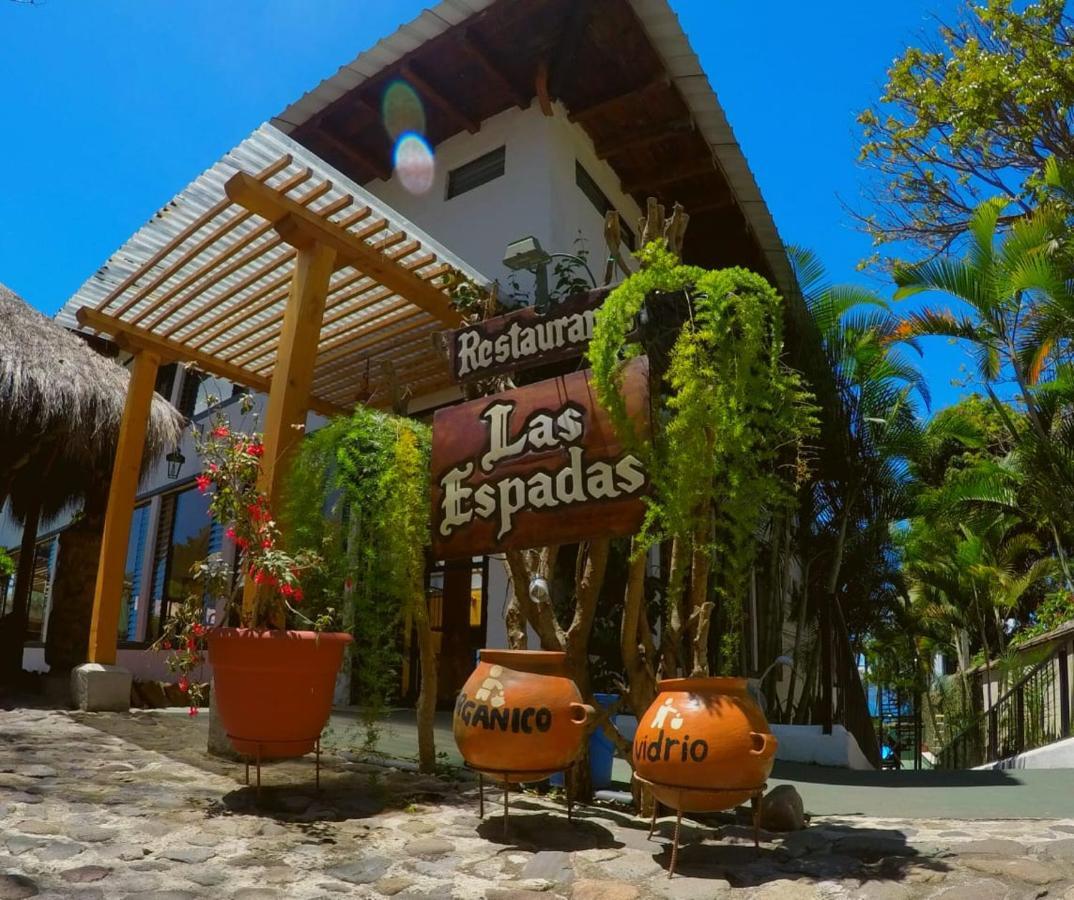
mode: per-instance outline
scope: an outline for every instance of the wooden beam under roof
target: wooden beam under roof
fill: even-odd
[[[339,261],[355,267],[446,324],[453,326],[461,324],[461,316],[453,307],[447,294],[422,279],[416,274],[378,251],[342,227],[324,219],[289,198],[274,191],[244,172],[239,172],[227,181],[225,188],[228,197],[288,231],[290,241],[320,241],[334,248]]]
[[[471,134],[477,134],[480,130],[480,124],[461,110],[457,102],[447,97],[423,75],[415,69],[413,63],[407,62],[400,67],[400,73],[407,81],[430,101],[462,126]]]
[[[80,325],[111,335],[114,342],[123,349],[135,351],[146,350],[156,355],[163,361],[190,362],[203,371],[267,394],[271,385],[271,378],[258,375],[240,367],[229,364],[209,354],[189,348],[180,342],[160,336],[110,315],[88,307],[81,307],[75,315]],[[349,410],[311,397],[310,408],[325,415],[347,414]]]
[[[373,176],[385,181],[390,180],[392,173],[391,166],[384,162],[375,158],[372,154],[357,146],[345,142],[324,128],[318,127],[313,132],[315,138],[349,160],[357,164]]]
[[[664,141],[693,134],[696,126],[691,118],[687,117],[661,123],[648,129],[635,132],[623,140],[602,142],[594,147],[597,158],[604,160],[615,158]]]
[[[514,82],[503,70],[499,63],[494,59],[490,50],[480,36],[471,27],[460,32],[460,44],[473,60],[477,61],[488,77],[499,84],[505,91],[519,109],[525,109],[529,106],[530,100],[529,96],[517,86]]]
[[[581,43],[590,20],[593,3],[576,1],[571,6],[555,49],[555,56],[550,65],[548,88],[550,95],[553,99],[561,99],[565,87],[574,76],[580,56]]]
[[[629,101],[646,97],[650,93],[670,86],[671,82],[666,72],[662,72],[657,76],[644,83],[593,103],[588,106],[570,110],[568,117],[570,121],[582,123],[595,117],[618,108]]]
[[[631,195],[647,191],[651,191],[671,185],[693,177],[717,172],[714,160],[707,159],[681,168],[673,168],[660,175],[648,178],[639,178],[637,182],[624,184],[622,188],[623,192]]]

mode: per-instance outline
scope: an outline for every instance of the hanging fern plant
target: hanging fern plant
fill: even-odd
[[[764,517],[789,502],[801,469],[801,442],[817,428],[814,407],[800,377],[782,363],[782,300],[764,278],[739,267],[712,271],[683,264],[658,240],[639,252],[642,269],[618,286],[599,309],[588,354],[598,398],[609,412],[618,433],[645,460],[653,488],[635,553],[644,553],[655,543],[673,542],[667,621],[690,632],[693,643],[691,666],[686,652],[670,667],[708,674],[708,620],[719,609],[724,627],[720,668],[737,669],[743,603]],[[627,361],[645,352],[634,330],[647,298],[647,315],[657,323],[669,312],[673,292],[685,292],[688,313],[652,386],[653,440],[641,442],[627,413],[620,376]],[[680,608],[685,582],[690,582],[689,609]]]

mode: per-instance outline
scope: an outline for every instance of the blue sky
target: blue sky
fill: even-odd
[[[153,212],[251,130],[428,4],[425,0],[51,0],[36,7],[0,0],[0,57],[4,126],[0,147],[0,280],[50,314]],[[856,204],[863,176],[857,166],[856,113],[879,94],[887,66],[913,38],[933,28],[932,16],[950,17],[955,0],[827,0],[819,6],[794,0],[672,0],[745,152],[785,241],[810,247],[822,256],[834,280],[864,280],[855,265],[871,251],[868,238],[855,229],[839,199]],[[953,401],[962,352],[940,340],[929,341],[922,364],[930,379],[936,409]]]

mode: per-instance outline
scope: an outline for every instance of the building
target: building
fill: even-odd
[[[778,233],[714,92],[666,0],[445,0],[363,53],[283,111],[170,202],[71,297],[57,317],[70,328],[96,330],[76,318],[80,307],[97,305],[137,273],[153,270],[153,254],[180,233],[192,214],[220,201],[224,177],[239,168],[252,174],[287,154],[288,165],[272,175],[276,184],[310,170],[308,185],[332,183],[311,205],[323,210],[346,194],[372,207],[389,224],[377,232],[382,251],[397,245],[402,260],[416,260],[431,248],[430,268],[445,260],[480,278],[511,281],[502,259],[507,242],[530,234],[554,252],[587,249],[595,269],[604,267],[603,222],[609,209],[619,213],[627,246],[638,239],[636,226],[647,198],[683,203],[691,218],[684,251],[685,261],[705,266],[742,265],[766,275],[789,301],[789,352],[802,352],[805,312]],[[141,651],[174,601],[184,595],[187,563],[220,546],[220,535],[204,515],[205,499],[195,492],[196,454],[184,444],[185,464],[174,479],[164,463],[140,484],[130,535],[118,638],[120,661],[138,675],[160,674],[159,661]],[[384,390],[383,361],[395,353],[406,361],[398,373],[412,392],[409,411],[417,415],[460,397],[419,343],[431,324],[408,310],[376,314],[367,316],[380,335],[349,344],[350,367],[334,397],[340,406]],[[509,585],[504,567],[494,560],[475,560],[473,565],[432,572],[430,586],[444,610],[465,612],[471,640],[464,651],[506,643],[501,612]],[[197,367],[163,367],[157,387],[199,422],[208,396],[231,397],[233,381]],[[255,296],[261,282],[241,283],[229,274],[206,296],[226,311],[234,296]],[[41,623],[46,628],[52,534],[41,541]],[[39,650],[31,645],[25,662],[38,666]],[[175,275],[173,300],[186,290]],[[755,672],[770,660],[752,659]]]

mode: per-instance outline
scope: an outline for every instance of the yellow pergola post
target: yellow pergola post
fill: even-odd
[[[280,333],[277,355],[263,424],[264,436],[263,466],[259,487],[268,496],[271,510],[278,516],[284,476],[288,469],[289,458],[303,436],[325,305],[331,278],[336,266],[336,250],[315,240],[298,250]],[[250,619],[258,587],[247,578],[244,590],[244,618]]]
[[[135,352],[132,366],[110,486],[95,589],[89,639],[88,657],[90,662],[111,665],[116,661],[118,621],[132,518],[157,374],[161,359],[157,354],[145,349]]]

